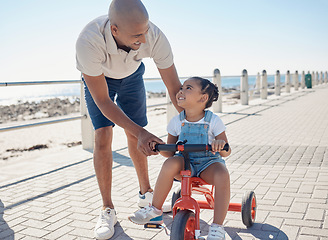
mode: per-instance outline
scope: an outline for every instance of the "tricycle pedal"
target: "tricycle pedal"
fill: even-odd
[[[164,230],[166,234],[166,235],[170,236],[169,232],[168,234],[168,229],[164,226],[163,226],[160,224],[150,223],[146,223],[145,225],[144,223],[144,228],[151,228],[164,229]]]
[[[143,225],[145,226],[143,227],[148,228],[156,228],[161,229],[162,227],[162,225],[161,224],[147,223]]]

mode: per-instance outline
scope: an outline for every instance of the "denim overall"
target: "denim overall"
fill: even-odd
[[[178,141],[184,142],[183,141],[187,140],[186,144],[209,144],[208,139],[208,134],[209,126],[213,113],[210,111],[206,110],[204,119],[205,123],[191,123],[183,122],[181,126],[181,132],[179,136]],[[191,175],[192,177],[196,176],[199,177],[200,173],[213,163],[218,162],[225,164],[225,162],[217,151],[214,155],[211,151],[205,151],[203,152],[191,152],[189,153],[191,168]],[[182,122],[185,118],[185,111],[182,111],[179,116]],[[182,156],[182,154],[180,153],[176,155]]]

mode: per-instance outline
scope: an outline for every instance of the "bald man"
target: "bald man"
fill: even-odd
[[[146,108],[146,97],[143,79],[145,68],[141,58],[149,57],[154,60],[164,83],[168,90],[171,100],[179,111],[183,110],[177,106],[175,96],[181,86],[173,61],[173,55],[168,41],[159,28],[149,21],[148,13],[141,1],[137,0],[113,0],[110,6],[108,15],[97,18],[89,23],[82,31],[78,38],[76,45],[76,53],[77,67],[82,73],[85,86],[85,97],[88,110],[95,130],[94,165],[98,183],[102,197],[103,205],[95,230],[95,238],[100,239],[107,239],[112,237],[114,233],[114,226],[117,220],[111,196],[112,170],[112,145],[113,128],[115,124],[123,128],[127,136],[129,153],[134,164],[138,178],[140,188],[138,206],[143,207],[152,202],[152,189],[149,182],[147,156],[156,154],[150,147],[151,142],[163,143],[160,139],[142,128],[147,125]]]

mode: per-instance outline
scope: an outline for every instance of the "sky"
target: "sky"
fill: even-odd
[[[222,76],[240,75],[243,69],[247,70],[249,75],[254,75],[265,69],[268,74],[274,74],[278,69],[283,74],[287,71],[328,71],[328,13],[328,0],[229,0],[143,0],[152,22],[156,24],[164,33],[169,40],[173,51],[175,65],[180,77],[197,76],[211,76],[215,68],[219,69]],[[80,74],[75,65],[75,42],[80,32],[88,22],[99,16],[107,14],[110,0],[58,0],[54,1],[42,0],[0,0],[0,82],[79,79]],[[145,59],[146,70],[145,77],[160,77],[156,67],[151,59]]]

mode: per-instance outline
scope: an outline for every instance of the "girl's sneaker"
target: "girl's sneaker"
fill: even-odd
[[[223,226],[213,223],[212,223],[209,229],[209,231],[208,235],[207,240],[223,240],[225,239],[225,235],[226,231],[224,230]]]
[[[157,209],[152,206],[148,206],[146,207],[141,209],[136,212],[132,215],[127,218],[132,222],[136,224],[142,225],[148,223],[158,224],[162,224],[163,222],[163,212]]]

